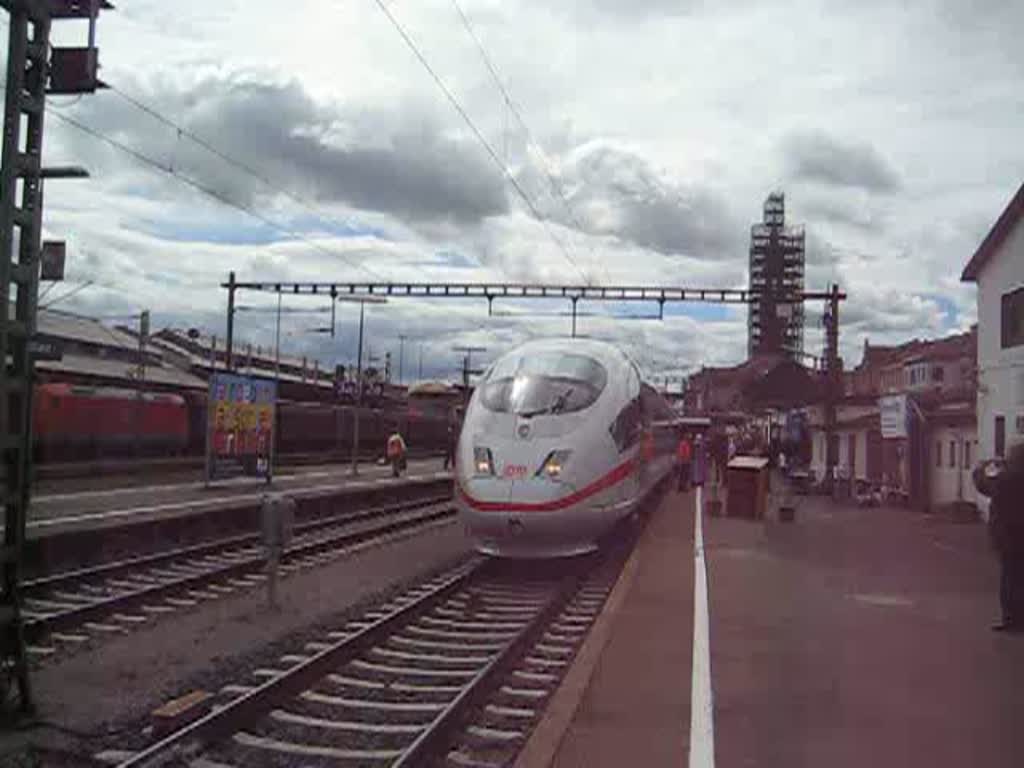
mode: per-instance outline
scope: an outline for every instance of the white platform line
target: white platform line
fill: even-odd
[[[695,570],[691,706],[689,768],[715,768],[714,747],[713,702],[711,678],[707,568],[705,557],[702,520],[703,513],[702,486],[697,486],[696,493],[694,559]]]
[[[156,513],[183,509],[208,507],[214,509],[225,506],[250,504],[262,500],[265,490],[253,493],[212,496],[207,498],[133,507],[106,511],[85,513],[32,520],[27,523],[27,529],[38,529],[77,523],[116,519],[150,513]],[[395,482],[394,478],[368,478],[360,480],[349,480],[345,482],[280,490],[298,499],[325,495],[350,488],[359,488],[366,487],[374,483]]]

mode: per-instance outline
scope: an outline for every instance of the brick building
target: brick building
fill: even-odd
[[[977,459],[978,445],[975,415],[977,328],[968,332],[934,340],[915,340],[896,346],[872,346],[866,340],[861,363],[846,375],[844,396],[838,406],[836,436],[839,473],[843,476],[893,488],[922,508],[939,509],[962,504],[973,505],[977,502],[969,472]],[[812,435],[812,469],[820,476],[825,470],[826,442],[822,404],[816,403],[806,408]],[[880,403],[884,399],[899,412],[898,436],[883,434]]]

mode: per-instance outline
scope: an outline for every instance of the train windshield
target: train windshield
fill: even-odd
[[[513,413],[525,416],[573,412],[586,408],[595,402],[607,383],[607,374],[603,366],[592,358],[583,355],[548,352],[507,358],[498,362],[490,372],[482,389],[481,400],[484,407],[492,411]]]

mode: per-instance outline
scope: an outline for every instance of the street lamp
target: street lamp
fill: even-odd
[[[359,421],[359,410],[362,404],[363,386],[363,348],[365,309],[365,304],[382,304],[387,303],[386,297],[372,296],[340,296],[335,300],[346,303],[358,303],[360,307],[360,318],[358,340],[357,363],[357,379],[356,406],[354,410],[353,437],[353,442],[351,462],[351,475],[358,475]]]

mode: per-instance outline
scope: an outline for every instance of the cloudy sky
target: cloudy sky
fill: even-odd
[[[81,98],[51,97],[45,149],[46,162],[85,164],[93,179],[51,183],[47,191],[45,233],[69,241],[69,283],[50,292],[51,299],[87,279],[94,284],[55,306],[105,317],[151,308],[157,325],[197,325],[223,335],[226,274],[233,269],[241,279],[447,281],[497,280],[738,287],[745,285],[749,229],[771,189],[785,190],[788,220],[807,227],[809,289],[837,281],[851,296],[843,311],[843,354],[854,365],[866,337],[880,344],[966,329],[975,319],[974,288],[958,282],[962,266],[1024,177],[1020,117],[1024,112],[1024,4],[989,0],[910,0],[906,2],[629,0],[383,1],[487,143],[486,149],[374,0],[175,0],[124,0],[99,22],[101,75],[114,89]],[[485,345],[489,357],[530,336],[569,332],[566,304],[495,303],[496,317],[480,301],[395,301],[367,312],[372,353],[398,352],[398,334],[407,334],[405,372],[450,376],[458,365],[455,344]],[[656,306],[581,304],[580,332],[622,342],[652,374],[738,362],[745,357],[746,308],[705,305],[670,306],[663,321],[647,319]],[[354,357],[357,307],[339,304],[337,339],[308,333],[330,317],[316,312],[285,315],[285,351],[315,355],[325,362]],[[272,296],[242,295],[237,334],[241,340],[269,343],[273,326]],[[161,172],[57,117],[63,116],[142,154],[188,181]],[[142,102],[230,158],[229,163],[130,101]],[[80,44],[85,29],[67,21],[54,28],[57,44]],[[806,351],[820,353],[819,308],[811,308]],[[289,309],[324,310],[325,302],[292,298]],[[510,109],[473,35],[478,39],[513,103]],[[258,212],[258,218],[214,199],[211,195]]]

